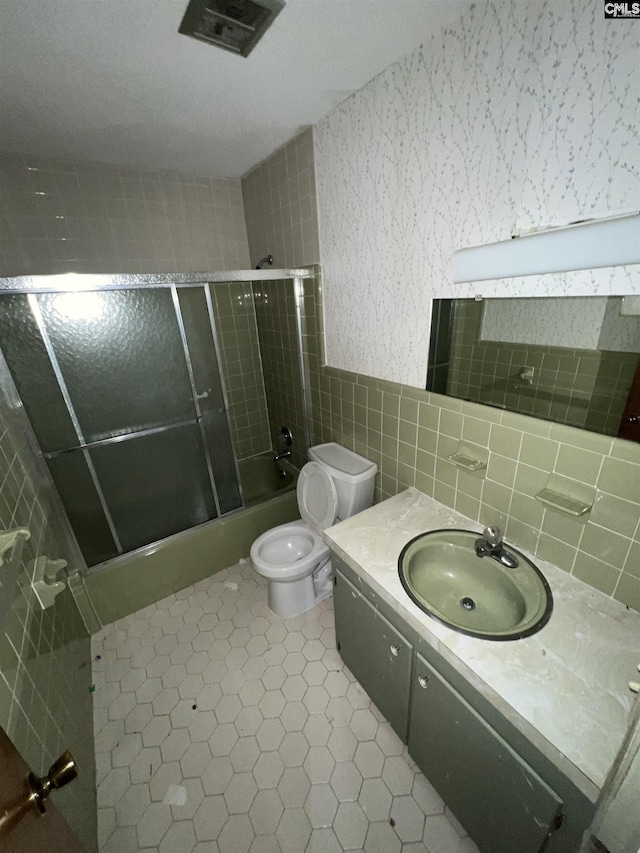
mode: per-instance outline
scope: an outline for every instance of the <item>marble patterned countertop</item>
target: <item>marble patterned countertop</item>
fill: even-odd
[[[326,543],[396,612],[462,674],[544,754],[560,768],[589,798],[595,801],[622,742],[634,699],[627,682],[637,679],[637,665],[640,661],[640,615],[545,561],[519,549],[539,567],[552,589],[555,609],[547,626],[526,639],[498,642],[477,639],[456,632],[427,615],[410,600],[399,581],[397,562],[401,549],[410,539],[428,530],[448,527],[482,531],[481,526],[415,489],[410,489],[324,531]]]

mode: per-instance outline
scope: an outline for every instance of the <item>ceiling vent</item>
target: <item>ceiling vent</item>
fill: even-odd
[[[285,5],[284,0],[191,0],[179,28],[179,32],[245,57],[249,54]]]

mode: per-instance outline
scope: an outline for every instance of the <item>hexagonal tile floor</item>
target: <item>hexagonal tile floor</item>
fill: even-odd
[[[235,566],[106,627],[93,638],[94,708],[98,781],[99,841],[101,853],[128,853],[140,850],[168,853],[336,853],[349,849],[371,853],[472,853],[477,850],[339,656],[335,646],[332,600],[327,599],[302,616],[285,620],[268,611],[266,584],[245,560]]]

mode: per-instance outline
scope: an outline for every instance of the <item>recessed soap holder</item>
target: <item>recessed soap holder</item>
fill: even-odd
[[[549,488],[545,488],[538,492],[535,497],[538,501],[546,506],[574,517],[580,517],[590,512],[592,508],[592,504],[584,502],[568,495],[553,490]]]
[[[464,442],[460,442],[455,452],[445,457],[447,461],[451,462],[459,468],[471,472],[477,472],[486,469],[487,465],[486,459],[482,459],[479,451],[477,452],[474,446],[470,446]]]

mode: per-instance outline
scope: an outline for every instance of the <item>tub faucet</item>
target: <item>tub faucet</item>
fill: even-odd
[[[287,450],[274,455],[274,462],[276,463],[281,460],[287,458],[291,456],[291,451]]]
[[[499,528],[491,526],[484,529],[482,536],[475,541],[475,550],[478,557],[482,557],[489,556],[508,568],[516,568],[518,565],[518,560],[515,556],[504,549],[502,534]]]

